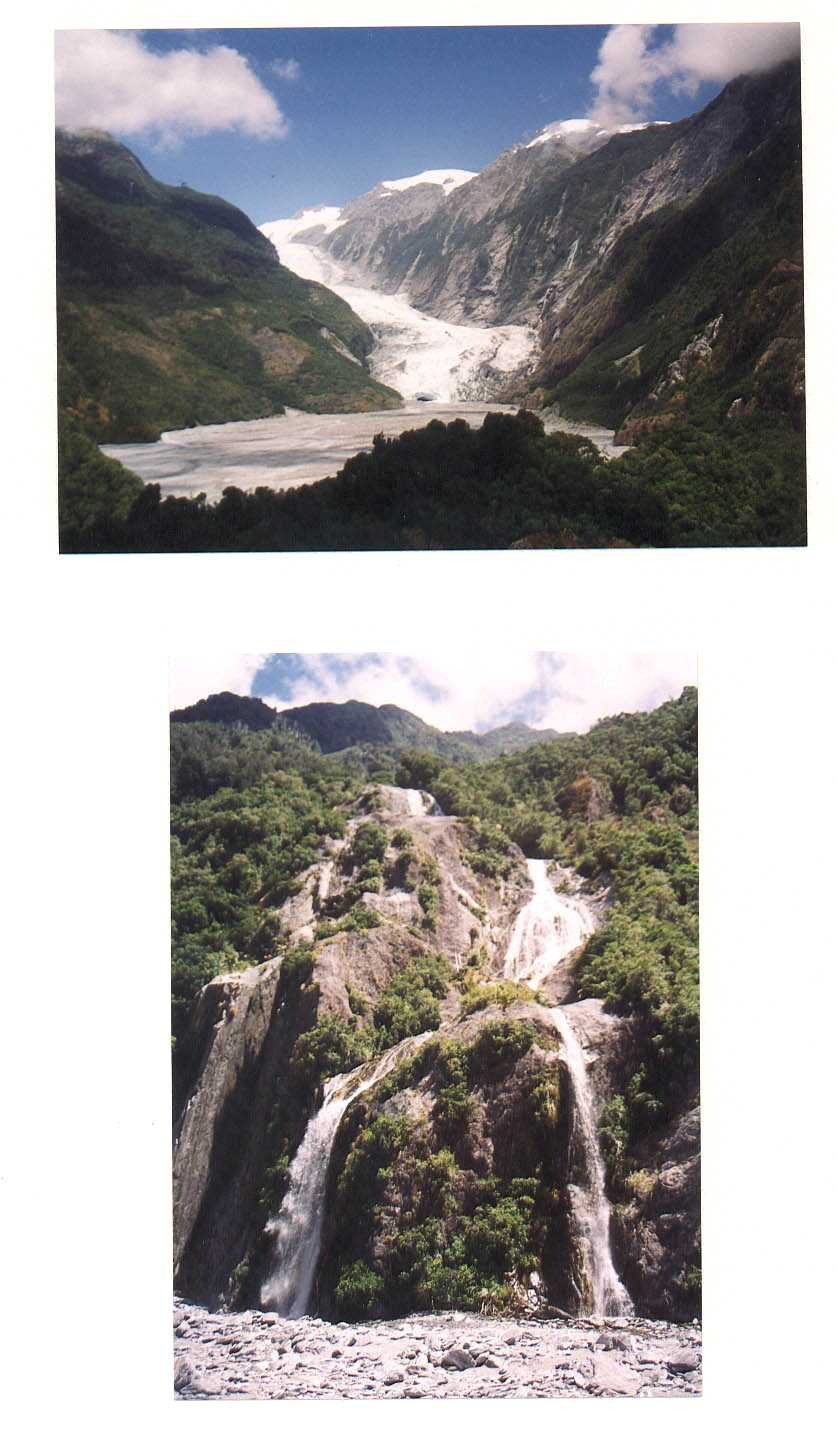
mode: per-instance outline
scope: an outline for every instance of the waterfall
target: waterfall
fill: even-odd
[[[432,795],[424,791],[406,788],[407,810],[411,816],[442,816],[442,810]]]
[[[333,877],[334,865],[334,859],[326,859],[321,863],[319,871],[317,897],[318,905],[322,905],[327,898],[330,890]]]
[[[394,815],[402,814],[415,817],[439,817],[444,816],[441,808],[432,794],[422,790],[381,784],[378,789],[386,802],[387,811]]]
[[[516,918],[504,963],[504,977],[538,987],[552,971],[592,933],[597,925],[595,914],[580,894],[569,892],[557,893],[548,877],[546,860],[527,859],[527,868],[535,891]],[[570,871],[558,868],[558,872],[568,888],[571,878]]]
[[[289,1171],[289,1185],[278,1214],[267,1222],[265,1231],[274,1238],[274,1268],[261,1290],[261,1304],[287,1317],[303,1316],[308,1310],[320,1252],[326,1183],[330,1157],[341,1119],[351,1102],[391,1071],[403,1057],[416,1050],[432,1034],[428,1032],[404,1040],[376,1059],[361,1065],[347,1074],[338,1074],[325,1083],[323,1105],[310,1120]]]
[[[587,1075],[585,1058],[565,1009],[557,1007],[550,1010],[550,1016],[562,1040],[562,1058],[570,1077],[573,1091],[574,1113],[571,1158],[580,1182],[569,1186],[575,1240],[582,1257],[588,1291],[578,1295],[588,1303],[593,1316],[627,1315],[633,1311],[632,1304],[614,1269],[609,1238],[610,1208],[605,1189],[605,1173],[599,1145],[593,1097]]]
[[[573,1091],[574,1113],[571,1160],[578,1182],[569,1186],[575,1241],[582,1260],[587,1290],[578,1295],[594,1316],[620,1315],[632,1312],[631,1302],[615,1271],[610,1250],[610,1208],[605,1189],[605,1173],[599,1145],[593,1095],[587,1076],[585,1058],[565,1008],[551,1008],[550,1016],[562,1040],[561,1058],[570,1076]],[[572,872],[558,868],[565,892],[557,893],[548,876],[546,860],[529,859],[526,863],[533,886],[532,896],[517,915],[504,962],[504,976],[537,988],[598,926],[595,913],[578,892],[571,891]]]

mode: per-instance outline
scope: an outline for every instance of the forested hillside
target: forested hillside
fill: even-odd
[[[343,301],[322,286],[299,279],[279,263],[271,245],[243,213],[219,197],[157,182],[127,148],[100,132],[71,133],[59,130],[56,137],[59,387],[59,407],[96,440],[153,440],[165,429],[282,413],[286,404],[316,411],[390,407],[399,396],[370,378],[363,364],[374,343],[370,331]]]

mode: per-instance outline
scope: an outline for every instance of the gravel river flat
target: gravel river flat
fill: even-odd
[[[191,497],[203,492],[211,503],[217,501],[229,485],[247,491],[263,486],[278,490],[294,488],[336,475],[348,458],[371,447],[374,435],[396,436],[409,429],[424,427],[433,418],[447,423],[459,417],[478,428],[488,412],[516,413],[515,407],[489,402],[422,403],[418,400],[397,410],[318,415],[291,410],[282,416],[169,431],[154,443],[110,444],[101,447],[147,483],[159,483],[163,495]],[[547,425],[587,435],[607,454],[612,447],[612,431],[560,422]]]

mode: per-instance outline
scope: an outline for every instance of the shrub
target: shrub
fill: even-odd
[[[474,1083],[497,1080],[502,1070],[518,1060],[531,1048],[534,1038],[534,1032],[530,1024],[505,1020],[499,1020],[484,1026],[468,1051],[469,1076]]]
[[[372,1046],[367,1032],[332,1015],[328,1015],[296,1040],[292,1051],[290,1065],[292,1076],[308,1090],[316,1088],[326,1078],[338,1073],[352,1070],[371,1056]]]
[[[373,1022],[377,1032],[377,1048],[383,1050],[404,1038],[439,1026],[441,1019],[439,1000],[447,991],[451,976],[448,961],[440,956],[421,955],[414,958],[390,981],[374,1009]]]
[[[363,1260],[357,1260],[348,1265],[344,1265],[341,1269],[334,1296],[338,1312],[341,1318],[351,1320],[361,1318],[367,1315],[382,1295],[385,1287],[384,1282],[380,1275],[370,1269]]]
[[[462,1000],[461,1013],[465,1016],[493,1005],[499,1006],[504,1012],[512,1003],[519,1001],[525,1002],[542,1001],[539,994],[525,985],[508,980],[500,980],[490,983],[473,983],[468,985]]]

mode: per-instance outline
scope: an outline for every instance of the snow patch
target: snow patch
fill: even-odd
[[[436,169],[425,171],[415,175],[395,180],[385,180],[380,183],[386,191],[402,191],[423,184],[431,184],[441,186],[447,194],[476,177],[474,172],[457,169]]]
[[[604,144],[612,135],[632,132],[668,122],[654,121],[632,124],[627,124],[612,128],[602,127],[592,120],[584,118],[573,118],[566,120],[553,122],[544,127],[524,148],[532,148],[554,139],[561,139],[569,148],[585,151],[590,151]]]

